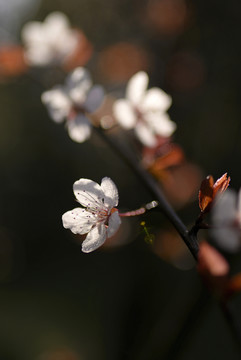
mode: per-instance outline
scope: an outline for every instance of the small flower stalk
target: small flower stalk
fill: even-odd
[[[87,234],[86,238],[82,244],[82,251],[86,253],[92,252],[101,246],[106,240],[108,238],[112,237],[119,229],[121,222],[121,217],[128,217],[141,215],[147,211],[158,206],[158,201],[152,201],[144,206],[136,210],[120,214],[116,207],[118,204],[118,191],[116,186],[110,178],[104,177],[102,180],[100,185],[97,183],[89,179],[82,178],[75,182],[73,186],[73,191],[77,201],[82,205],[82,208],[78,207],[65,213],[62,217],[63,225],[66,229],[70,229],[73,233],[82,235]]]
[[[67,76],[65,84],[56,86],[51,90],[44,92],[41,97],[42,101],[46,106],[50,116],[56,123],[60,123],[66,120],[66,125],[68,133],[71,139],[76,142],[81,143],[87,140],[91,135],[91,124],[88,117],[89,114],[97,110],[100,106],[104,99],[104,91],[102,87],[98,85],[93,85],[91,77],[87,69],[82,67],[78,67]]]

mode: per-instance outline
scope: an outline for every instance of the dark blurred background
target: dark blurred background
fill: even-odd
[[[42,77],[41,71],[31,70],[27,74],[1,79],[0,86],[0,226],[0,360],[122,360],[197,359],[240,359],[240,355],[219,306],[206,295],[192,261],[185,256],[184,266],[160,257],[144,239],[144,234],[137,218],[124,223],[116,246],[106,246],[91,254],[81,254],[80,240],[62,227],[61,217],[64,212],[76,206],[72,191],[72,183],[83,176],[100,182],[103,176],[111,176],[119,190],[121,209],[134,209],[153,199],[132,172],[95,133],[90,140],[80,145],[70,140],[63,126],[57,126],[49,117],[40,100],[43,89],[37,80]],[[31,20],[42,20],[51,12],[57,10],[65,13],[73,26],[81,29],[94,46],[93,56],[86,66],[91,70],[95,82],[103,84],[107,92],[122,96],[128,79],[139,70],[146,70],[150,77],[150,86],[159,86],[172,96],[173,104],[169,112],[178,127],[173,139],[184,149],[188,159],[199,165],[205,175],[212,174],[216,178],[227,171],[231,177],[231,186],[238,190],[241,176],[240,165],[241,150],[240,141],[240,66],[241,6],[239,1],[163,0],[44,0],[12,0],[7,2],[0,0],[0,45],[21,43],[20,31],[24,23]],[[154,211],[143,218],[151,230],[168,226],[164,218]],[[179,212],[186,224],[190,225],[198,214],[198,205],[196,201]],[[232,302],[235,316],[241,325],[241,298],[238,294]],[[240,270],[240,253],[229,257],[232,272]]]

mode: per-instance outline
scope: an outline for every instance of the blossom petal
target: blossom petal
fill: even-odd
[[[106,228],[104,224],[99,224],[99,225],[94,227],[88,234],[86,238],[82,244],[82,251],[86,253],[87,253],[91,252],[95,250],[99,247],[105,242],[106,238]]]
[[[84,206],[90,208],[96,209],[96,211],[99,207],[102,208],[103,206],[104,196],[104,192],[99,184],[89,179],[82,178],[80,179],[74,183],[73,188],[74,194],[78,202]]]
[[[226,227],[222,227],[214,229],[211,230],[211,234],[215,242],[219,247],[228,252],[233,253],[237,252],[241,247],[240,240],[240,230],[236,228]]]
[[[81,208],[76,208],[63,214],[62,219],[64,228],[69,229],[75,234],[85,234],[89,232],[94,224],[96,223],[96,218],[93,214],[86,210]]]
[[[85,101],[86,101],[87,94],[90,89],[92,85],[92,83],[89,71],[82,67],[77,67],[74,71],[70,73],[66,79],[66,88],[70,97],[75,104],[81,106],[83,106]]]
[[[49,50],[51,51],[53,60],[64,60],[65,57],[69,55],[73,52],[77,45],[78,40],[74,31],[70,27],[69,21],[65,14],[57,11],[53,12],[47,16],[43,25],[45,32],[46,43],[50,44],[49,45]]]
[[[46,45],[41,43],[37,46],[32,46],[26,49],[24,53],[25,58],[28,64],[34,66],[45,66],[51,63],[52,63],[53,59],[52,53],[50,52],[48,47],[46,47]]]
[[[238,197],[237,210],[237,217],[239,221],[240,225],[241,223],[241,188],[238,193]]]
[[[37,21],[32,21],[25,24],[22,29],[21,35],[23,43],[28,46],[35,43],[35,42],[39,43],[44,41],[43,36],[42,27],[42,23]]]
[[[91,132],[91,125],[89,121],[84,115],[78,114],[74,119],[68,120],[66,124],[70,138],[74,141],[80,143],[81,143],[90,138]]]
[[[141,71],[132,76],[128,83],[126,91],[126,97],[131,103],[135,105],[139,105],[142,101],[144,97],[146,89],[147,89],[149,79],[147,74],[145,72]]]
[[[101,189],[103,190],[104,196],[104,205],[109,207],[108,208],[110,209],[118,205],[118,199],[119,199],[118,195],[118,191],[116,186],[112,180],[108,177],[104,177],[102,180],[101,185]]]
[[[102,103],[104,99],[105,95],[103,87],[99,85],[96,85],[92,87],[88,94],[84,105],[86,110],[91,113],[92,112],[96,111],[100,106]]]
[[[46,17],[44,23],[42,24],[46,25],[47,24],[51,26],[51,30],[53,30],[57,32],[60,32],[58,31],[64,28],[64,29],[70,27],[69,19],[67,17],[64,13],[57,11],[53,11],[55,12],[52,12]]]
[[[136,134],[139,139],[144,145],[149,147],[153,147],[157,144],[157,140],[155,135],[151,128],[152,127],[150,127],[144,123],[140,122],[142,123],[137,123],[135,129]]]
[[[236,195],[235,191],[229,189],[225,191],[227,192],[217,195],[214,205],[212,213],[212,219],[214,223],[214,225],[227,223],[231,222],[235,219],[236,215]]]
[[[68,97],[64,91],[62,87],[59,86],[51,90],[44,92],[41,97],[42,102],[46,105],[48,111],[52,119],[56,122],[62,122],[67,115],[69,114],[71,107],[71,103]]]
[[[21,34],[25,49],[24,54],[26,60],[30,65],[39,66],[43,66],[49,63],[52,59],[52,55],[49,50],[49,48],[46,43],[46,37],[44,32],[43,27],[41,22],[34,21],[26,24],[23,28]]]
[[[107,237],[111,237],[116,233],[119,228],[121,223],[121,219],[119,215],[118,211],[114,211],[109,218],[108,225],[107,233]]]
[[[167,95],[162,89],[156,88],[150,88],[146,93],[142,103],[140,104],[141,108],[145,111],[166,111],[170,106],[172,102],[172,100],[171,96]]]
[[[132,106],[130,102],[128,100],[122,99],[118,99],[120,100],[116,100],[113,106],[113,112],[116,119],[121,126],[126,129],[130,129],[134,127],[137,119]]]
[[[166,113],[157,112],[155,113],[149,113],[145,114],[145,118],[148,123],[148,124],[154,131],[157,134],[164,137],[168,137],[171,136],[176,129],[176,125],[175,122],[171,121],[169,115]]]
[[[220,246],[223,249],[230,252],[235,252],[240,249],[241,245],[240,240],[240,229],[235,225],[236,215],[236,193],[231,190],[227,190],[226,192],[219,195],[215,201],[212,211],[212,222],[213,226],[211,230],[211,234],[216,244]]]

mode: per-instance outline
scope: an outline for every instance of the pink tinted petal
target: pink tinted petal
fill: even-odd
[[[62,219],[64,228],[69,229],[74,233],[77,234],[85,234],[89,232],[94,224],[96,223],[96,217],[92,214],[84,209],[80,208],[76,208],[63,214]]]
[[[89,120],[83,115],[79,114],[73,119],[68,121],[66,124],[70,138],[74,141],[80,143],[84,142],[85,141],[90,138],[91,134],[91,126]]]
[[[116,233],[119,228],[121,223],[121,219],[119,215],[118,211],[114,211],[116,212],[112,213],[110,217],[109,217],[107,233],[107,237],[111,237]]]
[[[200,249],[198,255],[198,271],[203,275],[210,275],[214,277],[220,277],[227,276],[230,270],[229,264],[222,254],[218,252],[218,250],[211,246],[211,245],[204,241],[200,243]]]
[[[94,227],[88,234],[86,238],[82,244],[82,251],[86,253],[92,252],[93,251],[100,247],[105,241],[106,239],[106,228],[104,224],[100,224],[100,225]]]
[[[131,103],[135,105],[139,105],[142,101],[144,98],[145,93],[147,88],[149,79],[147,74],[145,72],[141,71],[137,73],[129,80],[126,91],[126,97]]]
[[[79,203],[86,207],[89,207],[95,209],[103,208],[104,193],[102,189],[99,184],[91,180],[83,178],[81,178],[81,179],[75,182],[73,186],[73,188],[74,194]]]
[[[120,99],[116,101],[115,102],[113,106],[113,112],[116,119],[121,126],[126,129],[130,129],[134,127],[136,123],[137,118],[135,113],[131,104],[128,100]]]
[[[105,95],[103,87],[98,85],[96,85],[92,87],[87,96],[84,107],[85,107],[86,110],[91,113],[92,112],[96,111],[101,105],[104,99]]]
[[[151,128],[147,125],[143,123],[138,123],[135,128],[135,130],[136,134],[139,139],[145,146],[152,147],[156,145],[157,143],[156,137]]]
[[[106,177],[102,179],[101,186],[102,189],[104,194],[104,205],[109,207],[109,209],[110,209],[118,205],[118,191],[116,186],[112,180],[110,178]]]
[[[162,90],[158,88],[152,88],[146,92],[145,96],[141,105],[141,108],[146,111],[166,111],[170,106],[172,102],[172,98],[168,95]]]

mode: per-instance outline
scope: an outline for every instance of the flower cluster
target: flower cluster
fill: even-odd
[[[57,123],[65,122],[68,133],[71,139],[76,142],[81,143],[90,138],[93,124],[93,118],[98,117],[95,112],[100,108],[106,98],[103,87],[99,85],[94,85],[89,71],[81,65],[86,63],[91,52],[88,41],[84,41],[85,37],[80,30],[72,28],[67,17],[62,12],[53,12],[47,16],[43,22],[33,21],[26,24],[22,30],[22,37],[23,47],[13,48],[10,53],[6,49],[0,53],[0,70],[4,68],[5,74],[18,73],[17,69],[11,69],[9,58],[13,55],[19,59],[19,71],[25,71],[29,66],[38,67],[58,66],[63,71],[74,69],[66,77],[64,84],[55,86],[51,89],[43,92],[41,98],[51,118]],[[162,186],[171,203],[175,198],[175,205],[179,206],[192,199],[200,173],[186,161],[182,148],[172,142],[172,136],[176,129],[176,123],[169,118],[168,110],[172,103],[172,97],[157,87],[148,88],[149,78],[146,72],[140,70],[130,78],[127,84],[125,97],[112,100],[108,116],[104,112],[103,117],[111,117],[112,124],[117,124],[117,133],[120,128],[131,131],[142,144],[140,154],[140,164],[159,181],[162,181]],[[110,178],[104,177],[100,185],[93,181],[82,178],[74,183],[74,193],[77,200],[83,207],[66,212],[63,216],[63,225],[74,233],[82,235],[87,234],[82,246],[83,252],[90,252],[102,245],[107,238],[112,236],[119,228],[121,221],[120,216],[134,216],[143,214],[149,207],[145,206],[137,210],[120,214],[116,208],[118,204],[118,192],[116,186]],[[207,227],[203,220],[207,213],[211,212],[212,224],[212,236],[219,246],[229,251],[234,251],[241,248],[240,234],[241,222],[241,194],[237,195],[231,191],[225,192],[229,185],[230,178],[225,174],[215,182],[212,176],[208,176],[202,181],[198,196],[199,202],[200,214],[190,232],[195,237],[199,229]],[[83,47],[79,46],[83,39]]]

